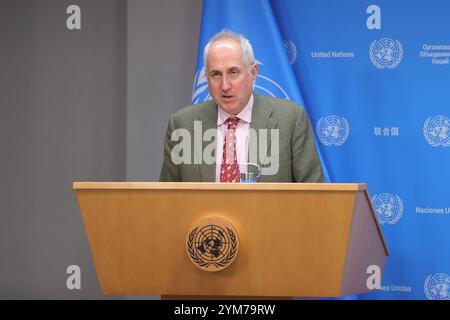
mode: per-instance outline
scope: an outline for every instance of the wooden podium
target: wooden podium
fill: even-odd
[[[375,264],[383,272],[388,250],[374,212],[365,184],[327,184],[261,183],[252,184],[198,183],[163,183],[75,182],[73,186],[76,192],[101,288],[105,294],[153,294],[165,296],[254,297],[334,297],[367,292],[368,267]],[[239,250],[234,261],[224,270],[216,272],[203,271],[193,264],[186,249],[187,236],[193,225],[203,219],[212,216],[221,217],[229,221],[236,229],[239,240]]]

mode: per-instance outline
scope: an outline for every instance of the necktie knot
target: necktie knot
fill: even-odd
[[[238,123],[240,119],[238,117],[232,116],[233,117],[229,117],[226,121],[227,125],[227,129],[234,129],[232,130],[236,129]]]

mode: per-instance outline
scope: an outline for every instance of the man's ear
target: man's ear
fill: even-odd
[[[251,76],[253,81],[255,81],[258,73],[258,65],[256,62],[251,68]]]

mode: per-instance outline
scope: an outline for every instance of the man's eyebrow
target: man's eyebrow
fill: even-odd
[[[233,71],[237,70],[241,70],[242,69],[238,66],[232,66],[225,71],[227,72]],[[212,74],[216,73],[218,74],[222,74],[222,71],[214,69],[211,69],[208,73],[208,74]]]

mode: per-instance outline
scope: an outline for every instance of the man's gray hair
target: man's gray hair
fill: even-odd
[[[207,56],[209,52],[211,45],[215,42],[219,40],[226,39],[232,39],[238,42],[242,51],[244,62],[249,68],[249,69],[255,64],[255,60],[252,46],[248,39],[242,35],[226,29],[223,29],[218,33],[211,38],[207,44],[204,49],[204,53],[203,57],[204,61],[204,66],[207,67]]]

